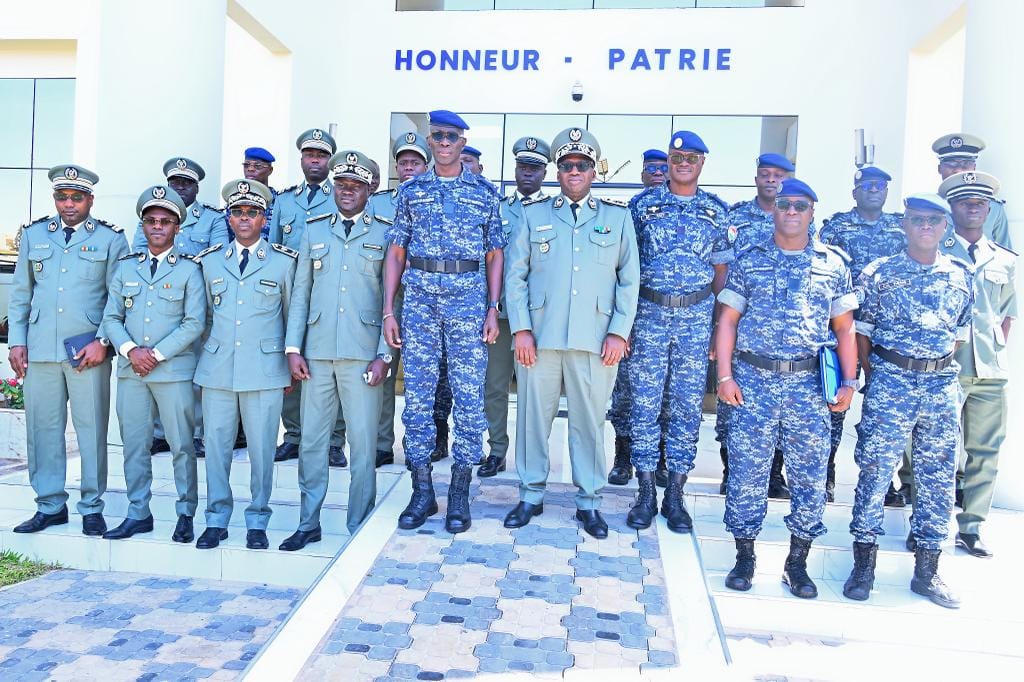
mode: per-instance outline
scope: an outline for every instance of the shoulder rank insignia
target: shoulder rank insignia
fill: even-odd
[[[145,254],[142,252],[136,252],[134,253],[129,253],[118,258],[118,261],[126,261],[134,259],[140,259],[140,263],[145,257]]]
[[[318,221],[328,218],[334,214],[332,213],[324,213],[308,218],[306,222],[307,224]],[[290,224],[285,227],[288,227],[290,232],[291,225]]]
[[[52,216],[45,216],[33,219],[28,223],[21,225],[21,229],[27,228],[37,223],[41,223],[50,220]],[[56,230],[56,225],[54,222],[54,231]]]
[[[389,225],[393,225],[393,220],[380,215],[375,214],[374,219],[384,224]]]
[[[184,253],[181,253],[177,255],[183,260],[189,261],[192,262],[196,262],[196,257],[192,255]]]
[[[620,199],[606,197],[602,197],[601,202],[609,205],[627,208],[628,206],[627,202]]]
[[[219,250],[223,247],[223,244],[217,244],[201,251],[193,256],[197,262],[205,256],[215,252]]]
[[[524,207],[548,201],[552,197],[548,196],[541,196],[531,199],[525,199],[521,202]],[[562,204],[556,202],[556,208]]]
[[[998,249],[1005,251],[1011,254],[1015,257],[1018,256],[1018,253],[1004,245],[998,243],[990,239],[990,243]]]
[[[107,227],[116,233],[123,233],[123,228],[101,219],[95,219],[95,222],[99,224]],[[86,228],[89,229],[89,220],[86,224]]]
[[[274,243],[275,244],[271,244],[271,248],[276,251],[288,256],[294,259],[298,257],[298,251],[290,248],[283,245]]]
[[[222,213],[224,209],[204,203],[201,203],[202,207],[208,210],[210,210],[218,213]],[[198,215],[195,217],[199,217]]]

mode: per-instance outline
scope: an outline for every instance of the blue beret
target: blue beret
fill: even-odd
[[[888,182],[892,180],[892,177],[884,171],[874,166],[866,166],[857,170],[854,177],[855,184],[859,184],[861,181],[870,180],[882,180]]]
[[[804,182],[796,178],[788,178],[783,181],[781,186],[777,193],[777,197],[796,196],[803,196],[817,202],[818,198],[812,188]]]
[[[447,110],[434,110],[429,113],[429,124],[434,125],[451,127],[463,130],[469,130],[469,125],[457,114]]]
[[[949,212],[949,207],[947,203],[936,194],[930,193],[919,193],[908,196],[904,200],[904,205],[906,209],[912,209],[924,211],[932,211],[945,213]]]
[[[781,154],[773,153],[766,153],[761,155],[757,159],[757,167],[772,167],[781,169],[788,172],[792,172],[796,169],[790,160]]]
[[[250,158],[264,161],[270,163],[275,162],[275,157],[267,150],[261,147],[250,147],[245,150],[244,154],[244,158]]]
[[[482,156],[482,152],[474,147],[467,145],[465,145],[461,153],[472,155],[478,159]]]
[[[681,150],[694,151],[704,153],[708,153],[709,150],[701,138],[696,133],[689,131],[678,131],[673,134],[669,146],[670,150]]]
[[[656,149],[649,149],[643,152],[643,161],[667,161],[668,159],[666,152]]]

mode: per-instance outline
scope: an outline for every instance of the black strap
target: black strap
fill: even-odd
[[[952,352],[947,355],[939,358],[929,359],[921,359],[909,357],[882,347],[875,345],[872,350],[878,356],[883,359],[904,369],[925,372],[937,372],[945,369],[950,366],[954,357]]]
[[[416,257],[409,257],[409,263],[411,267],[428,272],[442,273],[447,274],[459,274],[467,272],[478,271],[480,266],[479,261],[463,260],[435,260]]]
[[[819,359],[818,355],[792,360],[780,360],[768,358],[746,351],[737,351],[737,357],[748,364],[758,368],[778,373],[792,373],[817,369],[819,365]]]
[[[678,308],[691,306],[708,298],[712,292],[712,286],[709,282],[707,286],[700,290],[686,295],[668,295],[662,294],[647,287],[641,286],[640,291],[640,296],[647,300],[666,307],[674,307]]]

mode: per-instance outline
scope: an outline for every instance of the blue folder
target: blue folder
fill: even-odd
[[[835,404],[837,401],[837,395],[841,382],[841,372],[839,364],[838,356],[834,349],[825,346],[821,348],[819,355],[819,363],[823,397],[828,404]]]

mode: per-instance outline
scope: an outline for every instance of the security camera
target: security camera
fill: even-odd
[[[581,102],[583,99],[583,87],[581,81],[576,81],[571,89],[571,97],[574,102]]]

